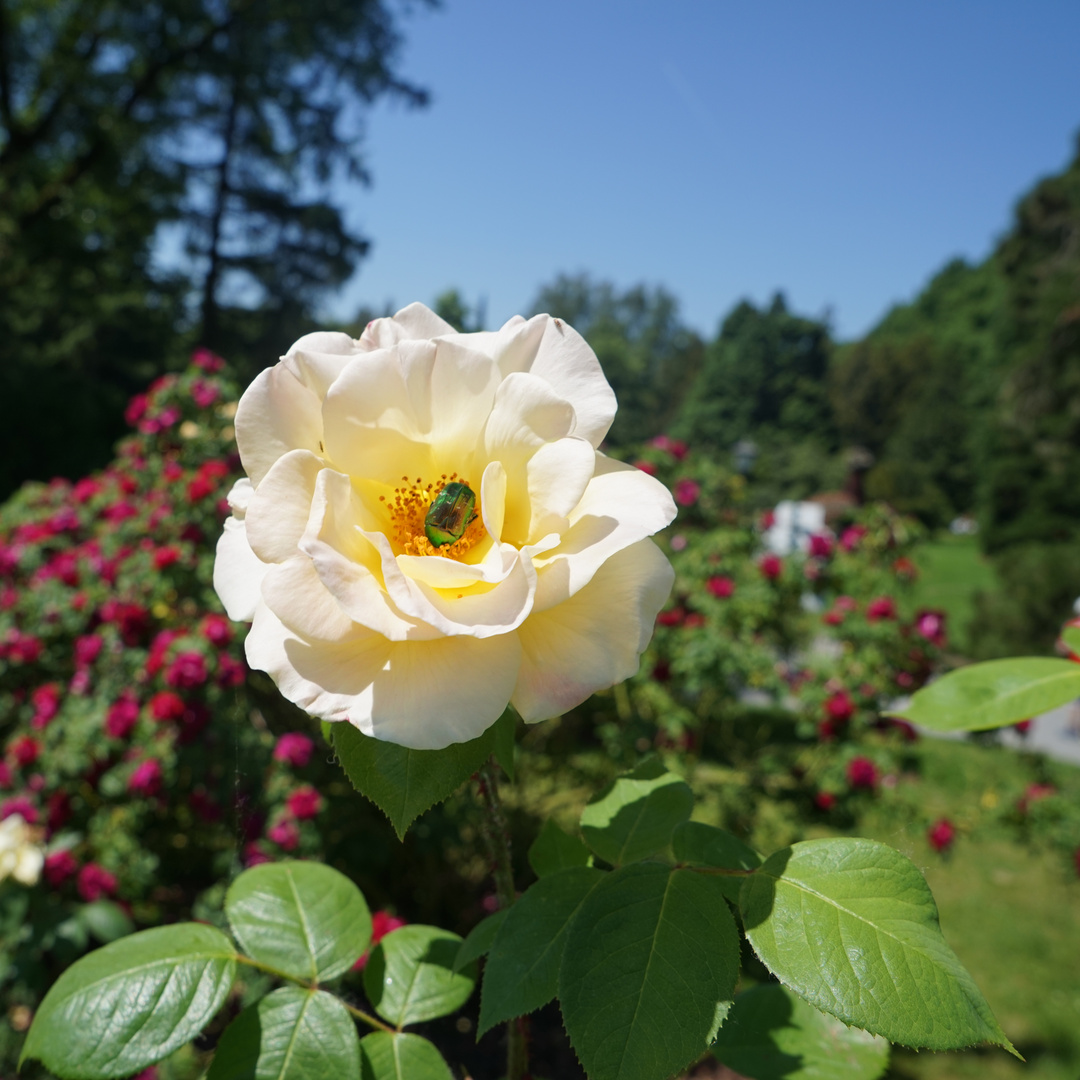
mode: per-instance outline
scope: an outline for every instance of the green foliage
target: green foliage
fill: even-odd
[[[460,970],[455,970],[455,961],[462,939],[454,934],[436,927],[410,925],[398,929],[387,935],[373,951],[364,970],[364,986],[368,997],[379,1014],[399,1028],[453,1013],[470,997],[476,980],[476,965],[468,965]]]
[[[0,105],[0,493],[28,477],[77,474],[108,459],[110,445],[121,433],[122,402],[137,386],[181,358],[195,308],[199,343],[248,360],[241,346],[263,344],[253,369],[280,351],[282,324],[302,325],[319,298],[348,277],[367,247],[326,195],[333,174],[366,180],[360,124],[365,107],[386,94],[419,105],[426,97],[395,70],[400,38],[394,9],[380,0],[343,4],[328,0],[273,0],[257,3],[169,0],[150,7],[135,0],[69,5],[12,0],[4,5]],[[155,267],[155,245],[164,238],[184,253],[167,272]]]
[[[360,1068],[360,1044],[355,1027],[344,1006],[336,997],[322,991],[289,986],[277,989],[246,1009],[226,1029],[217,1048],[206,1080],[323,1080],[328,1077],[356,1077]]]
[[[672,844],[674,856],[677,862],[735,871],[734,875],[717,877],[718,885],[730,902],[738,903],[742,882],[742,875],[755,871],[761,865],[761,858],[754,850],[729,832],[704,823],[689,821],[676,828]]]
[[[601,870],[579,866],[555,872],[535,883],[508,911],[508,915],[499,926],[487,959],[482,990],[478,1036],[496,1024],[531,1012],[541,1007],[556,996],[567,931],[574,917],[591,892],[606,877]]]
[[[194,923],[146,930],[114,942],[89,955],[68,969],[49,991],[36,1014],[20,1060],[35,1059],[66,1080],[102,1080],[130,1075],[157,1061],[198,1034],[224,1003],[234,979],[236,960],[230,940],[215,928]]]
[[[754,987],[738,996],[712,1048],[715,1056],[734,1071],[757,1080],[876,1080],[887,1068],[890,1049],[886,1041],[824,1015],[780,985],[766,984]]]
[[[543,877],[571,867],[587,866],[591,864],[591,856],[587,847],[581,840],[566,833],[549,819],[542,825],[539,833],[528,850],[528,859],[530,865],[538,877]]]
[[[286,861],[255,866],[236,880],[225,895],[225,910],[232,932],[249,956],[288,975],[317,982],[330,980],[346,971],[369,946],[372,922],[368,907],[359,889],[339,872],[314,862]]]
[[[1007,726],[1049,711],[1080,697],[1080,665],[1062,659],[1035,657],[998,660],[970,665],[950,672],[916,693],[908,706],[894,714],[937,731],[978,731]]]
[[[502,734],[508,726],[512,737],[514,718],[509,711],[482,735],[466,743],[454,744],[442,750],[414,750],[367,736],[347,723],[335,724],[332,730],[333,746],[343,769],[356,789],[372,801],[386,814],[399,838],[403,837],[410,825],[419,815],[457,790],[490,756],[501,748],[506,757],[506,741]]]
[[[473,928],[460,946],[454,960],[453,971],[458,972],[466,965],[478,959],[489,951],[499,929],[509,912],[510,908],[502,908],[484,919]]]
[[[590,892],[569,929],[559,981],[559,998],[570,1039],[589,1076],[598,1080],[660,1080],[700,1057],[714,1038],[733,1000],[739,960],[738,937],[733,919],[715,879],[653,863],[635,863],[611,873]]]
[[[935,904],[922,875],[908,859],[888,846],[867,840],[842,838],[802,842],[772,855],[743,886],[739,904],[748,941],[771,972],[811,1004],[843,1021],[907,1046],[954,1050],[985,1040],[1015,1052],[975,984],[942,938]]]
[[[453,1080],[450,1070],[434,1045],[425,1039],[413,1034],[374,1032],[361,1040],[362,1080]]]
[[[693,805],[693,793],[682,780],[667,771],[657,758],[643,762],[628,774],[619,778],[596,796],[583,810],[581,818],[582,833],[588,846],[601,858],[616,866],[643,859],[667,847],[677,826],[689,819]]]

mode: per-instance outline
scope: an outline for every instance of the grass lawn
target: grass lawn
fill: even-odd
[[[998,585],[992,566],[980,551],[977,537],[943,534],[918,548],[915,560],[921,573],[913,588],[913,605],[917,608],[926,607],[944,610],[947,614],[950,640],[961,652],[967,648],[967,627],[974,614],[974,595],[978,590],[993,591]]]
[[[959,1053],[917,1053],[895,1048],[888,1077],[892,1080],[1071,1080],[1080,1078],[1080,881],[1060,851],[1032,849],[1000,823],[999,808],[1011,805],[1031,777],[1023,757],[1003,748],[925,739],[920,745],[923,774],[900,798],[915,799],[928,816],[949,816],[961,830],[953,851],[946,858],[931,851],[921,831],[898,825],[885,800],[858,831],[886,842],[907,854],[924,872],[937,901],[944,936],[976,980],[1009,1037],[1028,1061],[1025,1065],[997,1048]],[[1062,792],[1080,797],[1080,770],[1054,764],[1054,778]]]

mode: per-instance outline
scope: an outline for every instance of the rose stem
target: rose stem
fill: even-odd
[[[499,908],[506,909],[516,901],[511,854],[511,842],[508,824],[498,791],[497,769],[493,757],[479,769],[477,778],[483,811],[482,833],[490,860]],[[528,1053],[525,1017],[507,1021],[507,1080],[523,1080],[527,1074]]]

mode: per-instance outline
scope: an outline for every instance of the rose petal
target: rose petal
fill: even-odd
[[[367,540],[368,535],[383,535],[371,530],[375,523],[346,475],[323,469],[317,480],[308,528],[300,542],[300,550],[309,557],[319,579],[341,609],[355,622],[392,640],[423,639],[437,636],[438,631],[402,611],[394,602],[384,585],[382,554]]]
[[[569,515],[570,528],[563,532],[559,546],[537,558],[538,586],[534,609],[539,611],[564,601],[586,585],[605,561],[619,551],[664,528],[676,515],[676,507],[668,490],[656,480],[634,467],[597,454],[595,474],[578,505]]]
[[[324,463],[317,455],[305,450],[295,450],[283,455],[273,464],[256,489],[247,509],[245,519],[248,541],[252,549],[263,562],[280,563],[296,555],[299,542],[307,526],[317,477]]]
[[[294,374],[279,364],[260,373],[241,397],[235,419],[236,440],[242,463],[252,483],[257,487],[276,460],[289,451],[300,448],[319,454],[322,437],[322,403],[318,395],[299,381]]]
[[[244,521],[231,516],[224,522],[224,530],[217,543],[213,575],[213,585],[230,619],[243,622],[251,621],[257,606],[261,600],[261,583],[270,566],[258,559],[248,543]]]
[[[597,453],[588,441],[573,436],[540,446],[528,461],[526,472],[531,518],[526,535],[530,541],[554,531],[563,532],[568,528],[567,517],[580,502],[595,472]]]
[[[596,571],[589,584],[559,605],[534,614],[516,631],[523,647],[521,669],[511,702],[526,722],[532,723],[564,713],[587,699],[591,694],[632,676],[639,669],[640,657],[652,635],[655,618],[671,591],[675,574],[666,558],[651,540],[643,540],[613,555]]]
[[[363,633],[342,642],[328,643],[306,640],[288,630],[265,605],[259,609],[245,645],[250,666],[268,672],[287,698],[312,715],[329,720],[348,720],[366,734],[416,749],[438,749],[479,736],[503,713],[516,679],[522,649],[514,633],[481,641],[471,638],[442,638],[434,641],[391,643],[376,633]]]
[[[420,302],[415,302],[398,311],[394,316],[376,319],[369,322],[360,339],[362,346],[366,348],[388,348],[402,341],[415,340],[426,340],[455,333],[453,327]]]
[[[314,392],[320,400],[324,398],[330,386],[350,359],[361,351],[359,342],[340,332],[315,332],[302,337],[291,346],[287,354],[281,358],[283,366],[288,370],[306,387]]]

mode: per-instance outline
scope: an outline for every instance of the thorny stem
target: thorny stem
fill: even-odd
[[[511,842],[508,824],[498,791],[497,769],[493,757],[479,769],[477,779],[483,813],[481,830],[490,861],[499,909],[509,908],[516,900],[511,854]],[[528,1069],[527,1021],[524,1017],[507,1022],[507,1080],[526,1080]]]

